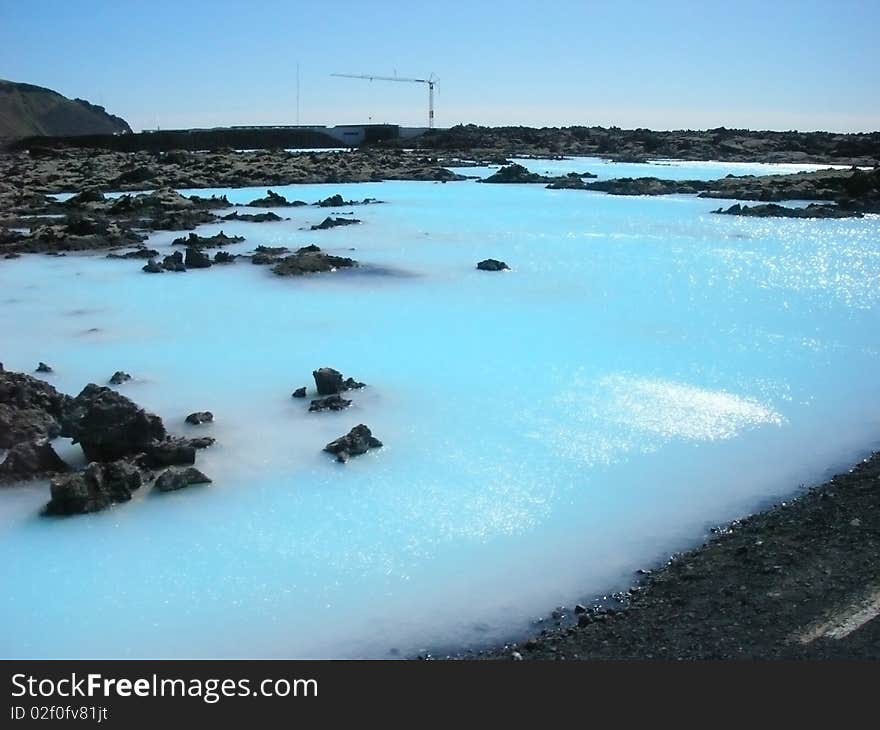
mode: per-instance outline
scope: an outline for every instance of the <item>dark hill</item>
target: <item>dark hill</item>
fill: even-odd
[[[52,90],[29,84],[0,80],[0,140],[9,140],[36,135],[59,136],[128,133],[132,131],[127,122],[119,117],[107,113],[103,107],[94,105],[82,99],[69,99]]]

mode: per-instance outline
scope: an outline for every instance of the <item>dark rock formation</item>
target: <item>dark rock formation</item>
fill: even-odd
[[[300,387],[295,390],[292,395],[293,398],[306,398],[306,387]]]
[[[223,264],[234,263],[236,256],[227,252],[223,251],[216,251],[214,258],[214,264]]]
[[[153,259],[161,255],[157,250],[141,247],[129,252],[122,254],[111,253],[107,254],[107,258],[120,259]]]
[[[195,463],[195,447],[188,439],[171,437],[160,441],[156,441],[143,447],[144,455],[142,459],[144,464],[149,467],[158,467],[184,465],[190,465]]]
[[[205,423],[213,422],[213,413],[205,411],[207,412],[195,412],[188,415],[185,419],[186,424],[199,425]]]
[[[266,197],[257,199],[247,203],[247,207],[298,207],[308,205],[303,201],[288,201],[285,197],[268,189]]]
[[[206,210],[228,208],[232,206],[226,195],[219,196],[213,195],[209,197],[203,197],[196,195],[191,195],[188,199],[198,208]]]
[[[295,276],[314,273],[335,271],[339,268],[349,268],[358,266],[358,262],[350,258],[331,255],[323,253],[316,247],[309,247],[309,250],[301,249],[295,254],[286,257],[277,262],[272,271],[279,276]]]
[[[192,233],[185,237],[181,237],[172,241],[172,245],[176,245],[185,246],[189,248],[215,248],[237,243],[244,241],[244,237],[238,236],[226,236],[222,230],[219,233],[213,236],[205,237]]]
[[[719,208],[713,212],[717,214],[753,217],[816,218],[860,218],[864,216],[861,212],[840,207],[836,205],[820,204],[811,204],[803,208],[795,208],[783,206],[773,203],[750,206],[735,204],[726,209]]]
[[[476,267],[477,269],[487,271],[498,271],[509,270],[509,266],[505,262],[494,259],[486,259],[478,263]]]
[[[353,401],[345,399],[338,395],[332,395],[324,398],[312,400],[308,410],[311,412],[334,411],[344,410],[350,406]]]
[[[52,373],[54,369],[43,362],[39,362],[35,372],[42,373]]]
[[[197,450],[205,449],[211,446],[216,443],[216,439],[209,437],[199,437],[195,438],[187,439],[190,446]]]
[[[162,265],[163,269],[168,271],[185,272],[186,268],[184,261],[183,254],[179,251],[177,251],[172,254],[164,257]]]
[[[46,505],[45,513],[51,515],[69,515],[96,512],[113,504],[130,500],[133,492],[142,485],[142,476],[140,471],[128,461],[121,460],[105,464],[91,463],[82,471],[52,478],[50,484],[51,501]]]
[[[225,221],[267,222],[274,222],[283,220],[282,217],[270,211],[257,214],[240,214],[236,211],[221,218]]]
[[[375,438],[366,425],[360,424],[352,429],[348,434],[326,445],[324,451],[334,454],[339,462],[344,463],[352,456],[360,455],[366,453],[369,449],[383,447],[382,442]]]
[[[533,173],[523,166],[514,162],[513,164],[500,168],[496,173],[482,180],[483,183],[530,183],[547,182],[551,179],[536,173]]]
[[[151,258],[142,268],[142,270],[147,273],[163,273],[165,270],[164,266],[159,264],[158,262]]]
[[[0,368],[0,448],[10,448],[18,443],[46,437],[53,438],[61,434],[61,420],[73,401],[70,397],[57,391],[54,387],[43,381],[29,375],[5,371]]]
[[[91,461],[110,461],[147,451],[153,444],[166,438],[166,431],[159,417],[145,411],[132,401],[114,390],[89,383],[70,404],[62,419],[62,435],[69,436],[81,445],[86,457]]]
[[[545,186],[549,189],[572,189],[583,190],[587,189],[587,185],[584,181],[584,178],[595,178],[598,176],[589,172],[581,173],[572,172],[564,176],[554,179],[554,181]]]
[[[352,200],[346,201],[340,193],[316,202],[315,205],[322,207],[341,207],[359,205],[377,204],[383,202],[373,198],[366,198],[361,201],[356,201]]]
[[[310,226],[310,230],[324,230],[336,227],[357,224],[362,222],[360,220],[351,218],[349,219],[337,217],[331,217],[327,216],[320,224]]]
[[[113,385],[119,385],[128,382],[132,379],[131,375],[123,371],[116,371],[109,380],[109,383]]]
[[[333,368],[323,367],[313,371],[313,375],[316,385],[318,395],[326,396],[333,395],[350,390],[364,388],[365,384],[354,380],[353,378],[344,379],[343,374]]]
[[[21,442],[12,447],[8,452],[5,459],[0,465],[0,482],[7,481],[15,481],[44,476],[51,473],[66,472],[70,467],[57,455],[47,438]]]
[[[612,195],[634,196],[649,195],[649,196],[675,194],[696,194],[706,190],[711,186],[711,182],[695,180],[684,180],[680,181],[659,179],[655,177],[643,177],[641,178],[619,178],[585,184],[587,189],[606,192]]]
[[[190,485],[211,483],[212,480],[199,470],[193,467],[183,469],[169,469],[162,473],[155,481],[155,487],[160,491],[165,492],[178,490],[186,487]]]
[[[212,264],[210,257],[205,253],[197,248],[190,247],[186,249],[184,264],[187,269],[194,268],[209,268]]]

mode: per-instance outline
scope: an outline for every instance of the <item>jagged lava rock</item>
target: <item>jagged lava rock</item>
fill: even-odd
[[[383,447],[383,443],[373,436],[369,428],[363,424],[358,424],[348,434],[335,440],[324,447],[324,451],[334,454],[338,462],[345,463],[349,457],[364,454],[370,449]]]
[[[43,438],[37,440],[18,443],[9,450],[4,461],[0,465],[0,481],[14,481],[43,476],[50,473],[65,472],[70,468],[57,454],[47,439]]]
[[[186,416],[185,421],[187,424],[198,425],[205,423],[213,422],[213,413],[206,411],[204,412],[193,412]]]
[[[509,266],[505,262],[494,259],[486,259],[478,263],[476,267],[477,269],[485,271],[498,271],[509,270]]]
[[[118,385],[123,384],[130,381],[133,377],[131,375],[123,371],[118,371],[113,374],[109,380],[109,384]]]
[[[113,504],[130,500],[132,492],[141,487],[143,479],[140,471],[128,461],[120,460],[109,464],[91,463],[82,471],[53,478],[50,483],[51,501],[46,505],[45,514],[52,515],[68,515],[95,512],[103,509]]]
[[[162,473],[155,481],[155,487],[160,491],[165,492],[178,490],[186,487],[190,485],[210,483],[213,481],[203,473],[194,467],[190,467],[185,469],[169,469]]]
[[[332,395],[324,398],[312,400],[308,410],[311,412],[334,411],[344,410],[350,406],[353,401],[345,399],[338,395]]]
[[[0,448],[8,449],[18,443],[45,437],[52,438],[61,434],[61,420],[73,401],[69,396],[59,392],[52,386],[44,381],[26,374],[5,371],[0,368]]]
[[[92,461],[112,461],[126,456],[144,452],[156,442],[162,442],[168,435],[160,418],[147,412],[125,396],[107,387],[89,384],[72,402],[62,421],[62,435],[69,436],[80,443],[87,458]]]

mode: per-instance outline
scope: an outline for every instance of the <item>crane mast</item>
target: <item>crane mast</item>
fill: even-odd
[[[437,81],[432,74],[426,79],[382,76],[366,74],[349,74],[335,73],[331,76],[338,77],[360,79],[372,81],[376,80],[381,81],[389,81],[426,84],[428,88],[428,129],[434,129],[434,87]]]

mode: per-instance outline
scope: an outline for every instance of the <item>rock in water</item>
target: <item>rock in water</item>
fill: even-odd
[[[234,263],[236,256],[227,252],[223,251],[216,251],[214,258],[214,263],[219,264]]]
[[[164,257],[162,265],[162,268],[169,271],[176,271],[185,272],[186,268],[184,263],[183,254],[179,251],[177,251],[172,254]]]
[[[477,269],[487,271],[496,271],[509,270],[509,266],[505,262],[494,259],[487,259],[479,262],[477,265]]]
[[[362,222],[357,219],[348,219],[336,217],[331,217],[327,216],[320,224],[310,226],[310,230],[324,230],[336,227],[357,224]]]
[[[47,439],[38,440],[19,443],[12,447],[7,454],[5,459],[0,465],[0,482],[22,480],[42,476],[50,473],[65,472],[70,468],[57,454]]]
[[[203,423],[208,423],[213,421],[213,413],[205,411],[207,412],[195,412],[190,414],[185,418],[185,422],[194,425],[199,425]]]
[[[549,179],[539,174],[530,172],[527,168],[517,163],[513,163],[500,169],[492,175],[482,180],[485,183],[522,183],[547,182]]]
[[[133,379],[131,375],[122,371],[118,371],[113,374],[109,380],[109,383],[113,385],[119,385],[127,382]]]
[[[149,467],[158,467],[194,464],[196,447],[187,439],[179,438],[169,438],[149,445],[143,449],[145,454],[144,461]]]
[[[183,469],[169,469],[162,473],[156,480],[155,485],[158,490],[165,492],[177,490],[193,484],[198,484],[211,483],[212,480],[199,470],[193,467]]]
[[[92,461],[111,461],[127,456],[147,451],[155,442],[164,440],[167,434],[160,418],[145,411],[132,401],[110,388],[89,384],[72,402],[62,421],[62,435],[70,437],[80,443],[87,458]]]
[[[147,273],[162,273],[166,270],[158,262],[151,258],[142,268],[142,270]]]
[[[73,399],[66,395],[58,392],[55,388],[44,381],[29,375],[0,370],[0,448],[7,449],[18,443],[46,437],[52,438],[61,434],[61,419],[69,407]]]
[[[342,373],[332,368],[323,367],[313,371],[313,376],[315,380],[318,395],[332,395],[349,390],[364,388],[365,384],[354,380],[353,378],[344,379]]]
[[[292,397],[295,398],[306,398],[306,387],[300,387],[293,392]]]
[[[340,392],[343,387],[343,377],[342,373],[332,368],[323,367],[313,371],[313,376],[315,380],[317,391],[319,395],[332,395]]]
[[[44,373],[52,373],[54,369],[50,367],[50,366],[43,362],[39,362],[35,372]]]
[[[353,401],[345,399],[338,395],[333,395],[320,399],[312,400],[308,410],[311,412],[334,411],[344,410],[349,407]]]
[[[360,424],[352,429],[348,434],[326,445],[324,451],[334,454],[338,462],[345,463],[349,457],[364,454],[370,449],[382,447],[382,442],[375,438],[366,425]]]
[[[209,256],[197,248],[191,247],[186,249],[186,252],[184,264],[186,268],[207,268],[213,265]]]
[[[82,471],[53,478],[50,483],[51,501],[46,505],[45,513],[51,515],[67,515],[87,513],[98,511],[116,503],[131,500],[131,492],[141,487],[142,479],[140,471],[128,461],[117,461],[109,464],[91,463]]]

